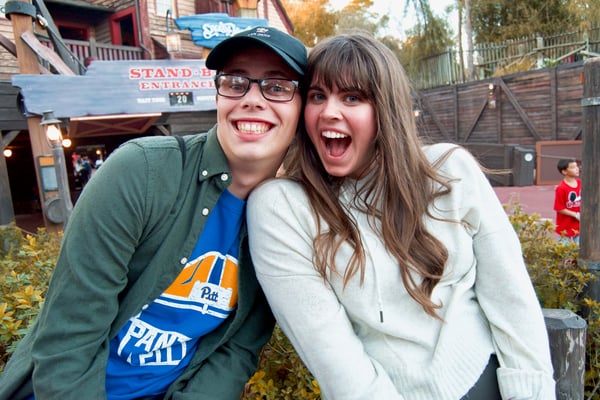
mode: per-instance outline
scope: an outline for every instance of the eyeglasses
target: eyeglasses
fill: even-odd
[[[240,98],[246,95],[249,90],[252,83],[257,83],[263,96],[267,100],[277,102],[288,102],[292,100],[299,85],[299,81],[280,78],[274,78],[254,79],[243,76],[230,74],[217,74],[215,78],[215,86],[219,95],[230,98]]]

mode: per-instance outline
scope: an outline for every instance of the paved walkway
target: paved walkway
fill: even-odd
[[[536,213],[541,215],[542,218],[555,219],[555,212],[553,208],[555,185],[542,185],[538,186],[508,187],[494,187],[499,199],[503,204],[518,203],[522,208],[525,213],[530,214]]]

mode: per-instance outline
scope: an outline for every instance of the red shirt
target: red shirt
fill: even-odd
[[[580,212],[581,194],[581,180],[576,178],[577,187],[571,187],[562,180],[555,190],[554,210],[557,211],[566,209],[575,212]],[[556,212],[556,233],[568,237],[579,236],[580,226],[580,222],[576,218]]]

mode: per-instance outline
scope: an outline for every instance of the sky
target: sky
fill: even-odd
[[[389,34],[403,39],[405,31],[413,26],[416,20],[414,14],[410,8],[405,17],[404,14],[404,0],[396,0],[392,1],[386,0],[374,0],[374,5],[371,10],[383,15],[390,15]],[[434,15],[441,17],[445,15],[445,9],[450,5],[454,4],[456,0],[429,0]],[[455,32],[457,31],[457,13],[454,11],[448,16],[450,28]],[[342,9],[350,0],[329,0],[329,3],[336,9]]]

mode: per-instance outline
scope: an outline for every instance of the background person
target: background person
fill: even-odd
[[[530,399],[554,399],[555,387],[548,343],[542,312],[523,261],[520,243],[499,201],[476,160],[465,150],[453,144],[421,145],[414,120],[410,88],[405,74],[393,52],[370,36],[357,34],[337,36],[319,43],[310,51],[307,72],[308,90],[304,115],[304,127],[286,170],[291,179],[276,179],[259,186],[249,198],[248,219],[251,251],[259,279],[278,322],[318,382],[325,399],[332,400],[383,399],[387,400]]]
[[[572,241],[579,244],[580,228],[581,183],[579,176],[580,171],[578,163],[575,159],[560,159],[557,164],[557,169],[563,177],[562,181],[555,187],[554,208],[556,212],[556,233],[561,235],[561,241],[567,243]]]
[[[261,27],[240,33],[218,44],[206,60],[206,67],[217,70],[217,125],[205,134],[187,136],[181,148],[173,137],[151,137],[130,141],[113,153],[85,188],[70,218],[45,303],[34,326],[21,342],[0,377],[0,399],[18,400],[23,398],[48,399],[194,399],[239,400],[245,384],[256,369],[259,351],[272,333],[274,319],[256,279],[249,253],[245,214],[245,199],[256,185],[275,174],[296,133],[302,102],[298,87],[306,63],[306,51],[301,42],[270,27]]]

